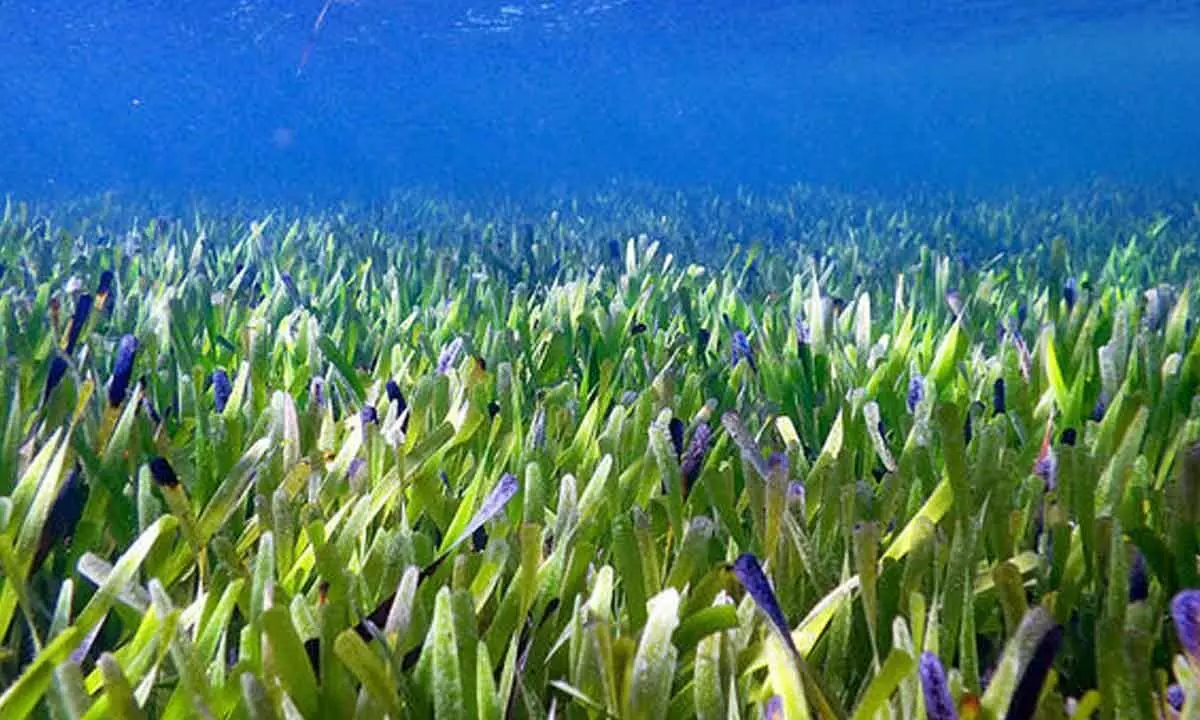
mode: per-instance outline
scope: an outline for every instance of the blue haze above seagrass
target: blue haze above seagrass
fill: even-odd
[[[332,0],[321,18],[323,0],[17,2],[1,0],[0,21],[7,41],[0,48],[0,188],[23,197],[52,197],[116,189],[174,202],[196,198],[297,202],[381,198],[396,186],[432,186],[466,194],[482,191],[516,194],[558,186],[580,191],[615,179],[673,185],[758,186],[799,181],[889,192],[919,186],[983,193],[1088,182],[1099,176],[1122,184],[1181,183],[1194,188],[1200,178],[1200,14],[1193,3],[1081,2],[752,2],[617,0]]]

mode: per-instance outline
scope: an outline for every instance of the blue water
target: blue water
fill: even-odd
[[[614,180],[684,186],[764,186],[801,181],[854,190],[901,191],[917,187],[983,194],[1103,181],[1200,188],[1200,4],[1193,2],[968,2],[631,0],[362,0],[333,2],[309,45],[324,0],[57,0],[0,1],[0,192],[33,199],[112,190],[161,197],[289,201],[379,198],[397,187],[423,186],[461,193],[567,188],[583,192]]]

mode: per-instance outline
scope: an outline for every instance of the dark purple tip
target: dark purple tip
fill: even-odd
[[[499,403],[495,401],[489,402],[487,407],[488,413],[490,419],[494,419],[501,411],[501,407]]]
[[[806,498],[806,490],[805,486],[802,482],[794,481],[789,483],[788,487],[787,498],[789,505],[796,505],[802,508]]]
[[[389,401],[397,406],[397,416],[403,415],[408,408],[406,400],[398,384],[393,380],[388,380],[385,387]],[[401,422],[401,430],[407,433],[408,425],[408,419],[406,416]]]
[[[1175,626],[1177,637],[1183,649],[1194,662],[1200,661],[1200,590],[1188,589],[1180,592],[1172,599],[1170,607],[1171,616]]]
[[[620,263],[622,259],[623,255],[620,243],[614,239],[609,239],[607,245],[610,258],[614,263]]]
[[[637,336],[647,331],[647,325],[642,322],[637,322],[632,326],[631,331],[631,336]]]
[[[701,423],[694,431],[691,441],[683,455],[680,462],[681,468],[682,490],[685,497],[690,491],[700,474],[711,440],[711,431],[707,423]]]
[[[1077,429],[1069,427],[1063,430],[1060,436],[1060,444],[1067,446],[1075,446],[1077,442]]]
[[[767,464],[768,472],[772,474],[780,474],[785,478],[787,477],[790,469],[790,461],[787,455],[781,452],[774,452],[768,457]]]
[[[359,479],[365,472],[367,464],[366,460],[360,457],[357,457],[352,460],[347,468],[347,480],[353,482]]]
[[[1027,319],[1028,309],[1026,302],[1022,302],[1018,305],[1017,314],[1017,322],[1018,328],[1024,326]]]
[[[104,270],[100,276],[97,292],[98,295],[106,295],[111,293],[114,276],[112,270]]]
[[[698,345],[701,350],[705,349],[710,341],[711,335],[710,331],[706,328],[700,328],[697,334],[697,341]]]
[[[797,316],[794,323],[798,346],[805,346],[811,344],[811,330],[807,324],[801,316]]]
[[[958,716],[954,702],[951,696],[945,671],[939,658],[933,653],[927,651],[920,654],[919,669],[928,720],[957,720]]]
[[[31,568],[31,573],[40,568],[55,543],[67,540],[71,538],[81,518],[87,502],[89,491],[82,474],[81,467],[77,461],[56,497],[42,530],[40,539]]]
[[[149,463],[149,469],[153,479],[160,487],[169,488],[174,488],[179,485],[179,481],[170,463],[164,458],[160,456],[154,456]]]
[[[369,404],[364,404],[360,411],[360,419],[364,428],[369,424],[374,423],[378,423],[378,414],[376,408]]]
[[[908,387],[906,399],[906,405],[910,414],[915,412],[916,408],[924,398],[925,391],[924,384],[924,379],[920,374],[915,374],[910,380]]]
[[[139,379],[139,387],[142,392],[140,407],[146,414],[153,424],[157,425],[162,422],[162,418],[155,407],[150,397],[147,379],[144,376]]]
[[[399,404],[398,412],[403,412],[407,407],[405,399],[398,384],[393,380],[388,380],[385,386],[386,392],[390,402]]]
[[[1186,697],[1185,693],[1181,685],[1177,683],[1169,686],[1166,690],[1166,702],[1174,710],[1178,712],[1182,710]]]
[[[787,621],[779,605],[777,597],[764,573],[758,560],[753,554],[747,553],[738,557],[733,564],[734,574],[761,610],[769,619],[774,627],[781,635],[790,650],[795,651]]]
[[[42,399],[42,403],[45,404],[53,391],[60,383],[68,368],[68,363],[64,358],[56,353],[51,359],[50,362]]]
[[[546,415],[545,408],[539,405],[531,422],[529,438],[530,447],[535,450],[539,450],[544,447],[546,439]]]
[[[481,527],[476,528],[471,537],[472,541],[472,550],[476,552],[480,552],[486,549],[488,539],[488,535],[485,527],[481,526]]]
[[[466,529],[466,535],[472,535],[494,517],[502,511],[507,504],[518,492],[520,485],[518,479],[510,473],[505,473],[490,494],[483,502]]]
[[[946,292],[945,299],[947,304],[956,318],[962,314],[963,303],[961,294],[955,289],[951,289]]]
[[[1129,570],[1129,602],[1139,602],[1148,599],[1149,581],[1148,571],[1145,559],[1142,553],[1135,549],[1132,561]]]
[[[110,406],[117,407],[125,400],[127,394],[137,350],[138,343],[135,337],[127,334],[121,338],[114,363],[113,372],[108,388],[108,398]]]
[[[1055,625],[1040,639],[1015,688],[1005,719],[1010,720],[1021,720],[1034,717],[1043,686],[1062,642],[1063,628],[1059,625]]]
[[[678,417],[672,417],[669,423],[668,428],[673,448],[675,452],[677,460],[681,459],[684,451],[684,434],[685,430],[683,422]]]
[[[1065,283],[1063,289],[1063,297],[1067,305],[1068,311],[1073,311],[1077,298],[1077,284],[1074,277],[1069,277]]]
[[[1005,379],[999,378],[994,382],[993,389],[993,409],[995,414],[1006,414],[1006,392]]]
[[[322,377],[313,377],[310,383],[309,401],[316,407],[323,407],[325,403],[325,383]]]
[[[447,373],[457,365],[462,355],[464,343],[462,337],[456,337],[442,349],[437,365],[437,374],[441,375]]]
[[[229,377],[227,373],[224,369],[218,368],[212,374],[210,379],[212,386],[214,402],[214,407],[217,413],[223,412],[232,393],[233,388]]]
[[[756,371],[756,366],[752,348],[748,339],[744,332],[737,330],[733,334],[731,344],[731,366],[736,367],[738,363],[744,360],[750,365],[751,369]]]
[[[784,720],[785,716],[782,696],[777,695],[773,695],[767,702],[764,707],[763,720]]]
[[[298,289],[291,275],[287,272],[282,272],[281,277],[282,281],[289,295],[293,300],[298,301],[300,296]]]
[[[1097,422],[1101,422],[1106,414],[1107,408],[1107,402],[1103,394],[1101,394],[1093,408],[1090,417],[1091,420]]]
[[[89,317],[93,304],[93,299],[91,295],[87,293],[82,293],[77,300],[68,333],[67,341],[65,350],[67,354],[71,354],[74,350],[81,332]]]
[[[1057,486],[1057,458],[1053,452],[1049,452],[1042,458],[1036,461],[1034,469],[1034,473],[1045,482],[1045,491],[1053,491]]]

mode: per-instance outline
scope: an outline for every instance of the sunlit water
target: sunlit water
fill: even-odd
[[[1124,185],[1200,186],[1200,9],[1197,3],[848,2],[589,0],[480,0],[296,0],[25,2],[0,0],[0,192],[39,198],[108,190],[159,197],[286,201],[378,198],[399,186],[427,186],[460,193],[568,188],[579,193],[615,180],[677,186],[766,186],[801,181],[857,190],[945,189],[961,192],[1029,191],[1102,179]]]

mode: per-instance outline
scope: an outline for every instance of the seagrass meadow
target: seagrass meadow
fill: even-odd
[[[0,224],[0,717],[113,718],[1062,718],[1200,718],[1200,341],[1190,279],[1200,270],[1200,203],[1173,194],[1107,189],[979,202],[929,194],[884,200],[801,187],[764,194],[611,189],[587,197],[469,203],[413,192],[374,207],[264,212],[202,210],[164,217],[104,199],[39,208],[9,201]]]

